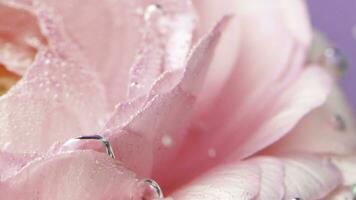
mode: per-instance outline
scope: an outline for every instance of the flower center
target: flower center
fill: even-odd
[[[33,61],[39,48],[47,44],[45,37],[41,34],[37,19],[33,14],[26,10],[8,6],[0,3],[0,95],[4,94],[14,85],[19,81]]]
[[[19,80],[20,80],[21,76],[17,75],[17,74],[7,70],[5,66],[0,64],[0,96],[4,94]]]

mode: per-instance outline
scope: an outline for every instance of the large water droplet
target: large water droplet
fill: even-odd
[[[139,184],[143,185],[145,188],[142,198],[143,199],[160,199],[164,197],[163,193],[159,185],[153,180],[149,179],[144,179],[146,180],[141,180]]]

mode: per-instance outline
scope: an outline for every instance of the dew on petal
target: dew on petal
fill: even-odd
[[[148,6],[147,7],[144,14],[144,19],[145,21],[149,21],[154,15],[160,13],[162,9],[161,5],[157,4],[152,4]]]
[[[332,126],[336,129],[340,131],[346,131],[347,127],[347,125],[344,118],[342,116],[338,114],[334,114],[332,117],[331,122]]]
[[[327,48],[324,52],[324,61],[326,65],[334,66],[338,69],[340,74],[344,74],[347,71],[348,67],[348,62],[346,57],[345,56],[339,49],[335,48]]]
[[[162,144],[166,147],[170,147],[172,144],[173,143],[172,138],[168,135],[164,135],[162,138]]]
[[[6,151],[8,147],[9,147],[11,143],[10,142],[6,142],[3,146],[4,147],[0,150],[5,151]]]
[[[133,82],[129,85],[132,87],[138,87],[140,85],[138,83],[134,81],[135,82]]]
[[[144,189],[142,196],[142,199],[148,200],[149,199],[160,199],[164,197],[163,193],[159,185],[154,180],[150,179],[147,179],[139,181],[139,185],[141,185]]]
[[[216,156],[216,149],[212,148],[211,147],[208,151],[208,156],[211,158],[215,158]]]

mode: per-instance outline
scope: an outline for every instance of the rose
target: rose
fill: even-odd
[[[15,21],[4,25],[4,40],[19,50],[8,53],[10,57],[0,60],[6,68],[23,77],[0,100],[0,108],[3,114],[0,120],[0,144],[3,151],[0,157],[0,196],[9,199],[131,199],[154,198],[155,192],[142,179],[148,176],[160,183],[164,192],[175,199],[319,199],[331,195],[352,195],[348,187],[355,183],[352,171],[355,162],[352,156],[356,146],[350,142],[353,138],[352,119],[344,108],[345,103],[331,99],[322,107],[306,116],[291,133],[292,128],[310,111],[323,104],[332,85],[331,77],[322,67],[304,64],[311,37],[303,3],[299,1],[287,2],[274,0],[264,1],[209,2],[195,1],[192,6],[188,1],[148,2],[78,0],[68,1],[31,1],[19,0],[14,2],[2,1],[1,8],[6,18]],[[67,139],[94,133],[104,136],[110,141],[118,161],[92,150],[103,151],[99,143]],[[320,119],[332,108],[337,109],[325,117],[337,112],[336,125],[347,120],[347,131],[341,132]],[[32,61],[31,65],[21,62],[23,57]],[[317,129],[324,129],[327,134],[320,136]],[[27,25],[23,29],[14,24]],[[219,20],[213,31],[209,30]],[[20,57],[13,52],[23,52]],[[336,144],[332,149],[328,144]]]

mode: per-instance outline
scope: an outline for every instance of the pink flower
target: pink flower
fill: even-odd
[[[72,200],[161,199],[158,187],[149,178],[159,183],[166,197],[179,200],[292,199],[353,199],[356,195],[352,188],[356,183],[356,133],[353,119],[336,83],[336,66],[321,62],[307,62],[307,54],[311,46],[312,34],[303,1],[264,0],[206,1],[171,0],[167,1],[95,0],[0,0],[0,83],[5,93],[0,99],[0,199]],[[83,135],[97,135],[107,139],[111,144],[115,159],[107,155],[100,141],[72,139]]]

